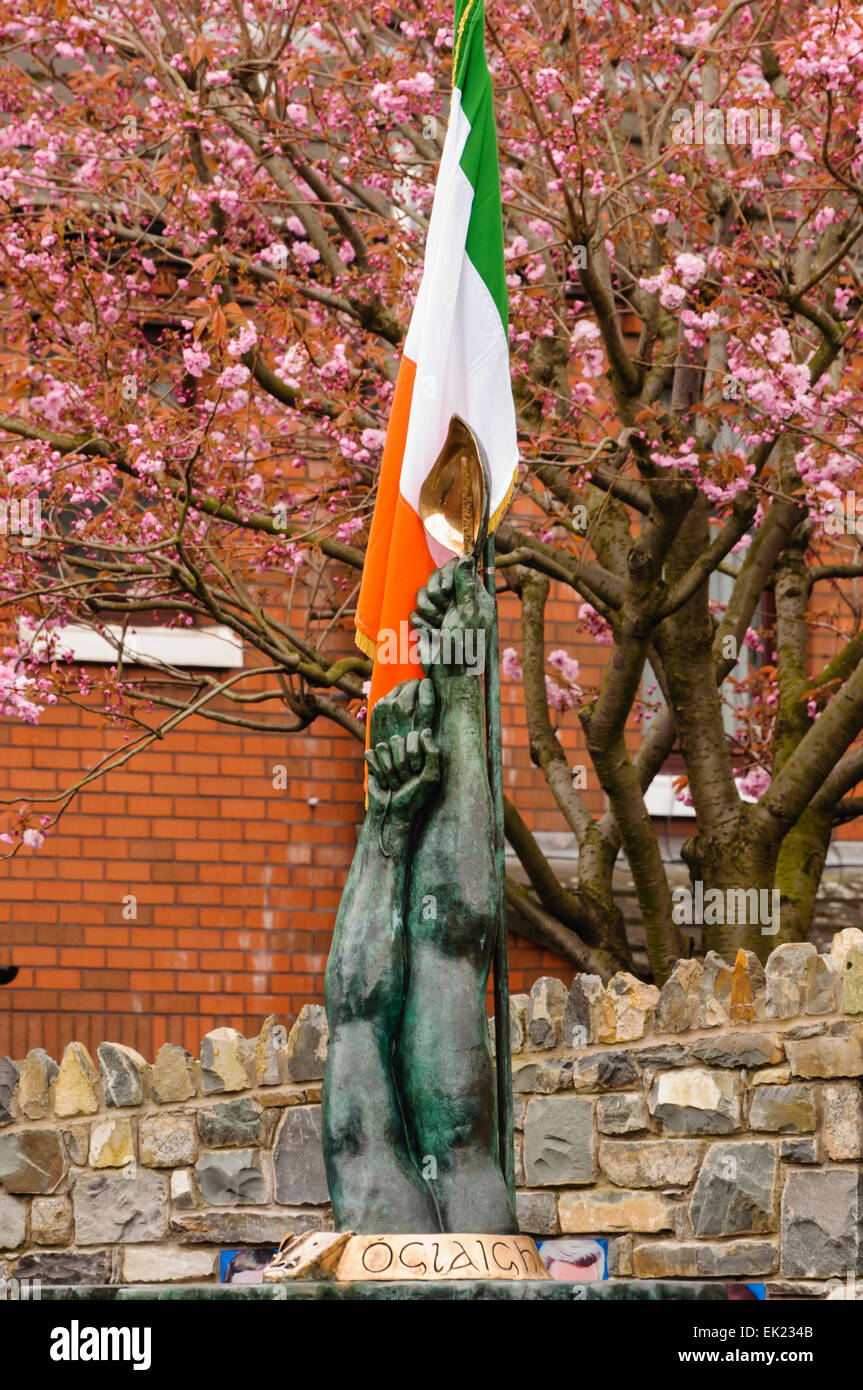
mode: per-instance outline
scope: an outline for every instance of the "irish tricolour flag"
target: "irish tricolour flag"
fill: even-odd
[[[400,682],[420,674],[407,660],[392,661],[394,647],[407,659],[399,633],[431,571],[451,558],[450,552],[427,534],[419,515],[420,490],[445,441],[452,415],[461,415],[485,448],[492,473],[490,506],[493,525],[509,501],[517,463],[516,422],[510,381],[501,197],[491,83],[484,51],[484,0],[455,0],[452,105],[430,222],[423,274],[401,361],[383,455],[378,494],[356,616],[358,646],[372,658],[387,644],[387,661],[375,660],[370,705]]]

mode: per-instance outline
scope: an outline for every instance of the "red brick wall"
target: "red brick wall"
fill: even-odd
[[[94,1044],[115,1037],[149,1056],[167,1039],[197,1052],[202,1033],[226,1023],[250,1034],[270,1011],[289,1018],[307,1001],[320,999],[322,974],[340,890],[352,853],[355,824],[362,814],[357,752],[349,736],[331,725],[288,745],[282,736],[240,733],[198,720],[81,795],[39,852],[25,849],[5,864],[0,883],[0,960],[10,956],[21,969],[15,983],[0,990],[0,1052],[19,1056],[36,1044],[55,1052],[73,1037]],[[7,787],[51,791],[121,740],[75,709],[49,709],[36,729],[3,720],[4,780]],[[273,767],[287,766],[288,789],[273,789]],[[137,900],[137,918],[129,921],[123,899],[132,894]]]
[[[251,1035],[269,1012],[290,1020],[305,1002],[321,1002],[324,962],[362,811],[362,749],[338,726],[321,722],[315,735],[293,736],[241,733],[199,719],[186,723],[155,751],[147,751],[80,794],[40,850],[22,849],[0,872],[0,965],[11,959],[20,968],[15,983],[0,989],[0,1053],[21,1057],[30,1047],[43,1046],[55,1056],[73,1038],[93,1046],[108,1038],[126,1042],[150,1058],[164,1041],[179,1042],[197,1055],[202,1034],[227,1024]],[[50,793],[66,787],[111,749],[122,747],[122,735],[77,708],[48,708],[36,728],[0,719],[2,792]],[[518,686],[505,687],[507,759],[514,775],[538,785],[527,791],[528,813],[536,806],[535,823],[563,828],[546,789],[530,767]],[[559,958],[517,939],[512,942],[511,988],[524,990],[541,974],[573,972]],[[278,764],[287,767],[287,789],[273,788],[273,772]],[[128,895],[137,898],[135,919],[129,913]]]

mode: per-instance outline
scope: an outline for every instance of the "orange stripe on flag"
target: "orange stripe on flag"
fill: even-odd
[[[411,631],[409,621],[418,589],[426,583],[435,566],[420,518],[400,493],[400,482],[417,366],[405,356],[400,364],[383,454],[377,496],[356,615],[357,644],[374,660],[367,720],[367,743],[373,705],[401,682],[423,676],[420,666],[408,661]],[[378,644],[384,662],[377,659]]]
[[[409,617],[414,608],[417,591],[426,583],[435,566],[427,545],[424,527],[419,517],[410,505],[398,494],[390,541],[389,557],[378,632],[379,641],[389,638],[390,652],[381,641],[378,655],[397,655],[401,660],[374,661],[369,704],[369,711],[376,702],[401,682],[422,677],[422,667],[408,660],[411,633]]]
[[[400,364],[382,458],[376,502],[364,565],[355,621],[357,630],[357,643],[367,655],[373,656],[379,632],[390,563],[390,554],[416,371],[416,365],[409,359],[403,356]]]

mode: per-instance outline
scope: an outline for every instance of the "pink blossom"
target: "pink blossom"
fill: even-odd
[[[575,701],[572,692],[559,685],[546,674],[545,685],[547,701],[550,708],[562,713],[572,708]]]
[[[211,360],[209,354],[198,347],[188,347],[183,350],[183,359],[187,372],[195,378],[200,379],[206,369],[210,366]]]
[[[396,91],[391,82],[377,82],[372,88],[370,95],[371,102],[384,113],[399,116],[406,115],[408,108],[406,95]]]
[[[25,723],[36,724],[47,700],[38,701],[38,691],[35,682],[26,675],[13,655],[12,658],[0,664],[0,714],[9,717],[17,717]]]
[[[236,339],[232,340],[228,346],[228,353],[234,357],[240,357],[251,350],[257,341],[257,332],[253,324],[246,322],[242,327]]]
[[[649,293],[658,294],[662,306],[670,310],[678,309],[686,300],[686,289],[672,282],[670,267],[663,267],[659,274],[652,277],[641,277],[638,284]]]
[[[509,680],[520,681],[523,679],[523,669],[515,649],[511,647],[504,649],[501,658],[501,666],[503,673]]]
[[[288,248],[282,241],[275,241],[262,249],[259,254],[259,259],[274,266],[279,269],[283,269],[287,263],[288,255]]]
[[[592,405],[596,400],[596,396],[594,391],[587,380],[582,380],[574,384],[571,394],[573,400],[576,404],[588,407]]]
[[[164,458],[161,452],[157,451],[150,452],[145,450],[138,454],[134,459],[133,467],[138,474],[145,477],[155,475],[161,472],[164,466]]]
[[[605,366],[605,360],[603,351],[598,349],[583,353],[581,358],[582,374],[585,378],[594,379],[598,378],[603,374]]]
[[[598,645],[611,645],[613,641],[613,634],[605,619],[588,603],[583,603],[579,609],[578,617],[594,638]]]
[[[742,777],[737,781],[738,791],[746,798],[758,800],[770,786],[771,780],[770,774],[763,768],[759,766],[754,766]]]
[[[683,285],[689,288],[695,285],[703,276],[706,266],[704,257],[688,253],[681,253],[675,258],[674,267]]]
[[[538,92],[544,99],[557,94],[563,85],[563,79],[559,70],[553,67],[539,68],[535,76],[535,80]]]
[[[556,668],[564,678],[571,683],[577,682],[579,674],[579,662],[562,649],[556,649],[550,653],[548,660],[550,665]]]
[[[597,324],[589,319],[581,319],[576,323],[571,336],[571,344],[574,349],[578,349],[581,344],[587,345],[597,342],[601,336],[600,330]]]
[[[363,447],[371,451],[382,449],[385,443],[386,437],[386,432],[380,429],[368,428],[362,431],[361,440]]]
[[[805,139],[799,130],[794,130],[789,134],[788,141],[789,145],[796,158],[802,161],[810,161],[814,158],[809,152]]]
[[[400,91],[411,95],[428,96],[435,88],[434,79],[430,73],[423,71],[408,79],[401,79],[397,82],[397,86]]]
[[[332,357],[320,367],[320,376],[325,380],[338,379],[346,383],[349,378],[350,370],[344,343],[339,342],[334,345]]]
[[[297,242],[293,248],[293,257],[302,265],[310,265],[320,260],[320,255],[319,251],[307,242]]]
[[[830,206],[823,206],[816,214],[811,223],[812,229],[816,232],[822,232],[825,228],[833,223],[837,220],[837,214],[835,209]]]
[[[583,693],[577,683],[579,675],[579,662],[562,649],[556,649],[549,654],[548,660],[550,665],[558,671],[574,696],[581,697]]]
[[[222,389],[234,389],[243,385],[250,376],[249,369],[241,362],[233,366],[225,368],[217,379],[216,386]]]

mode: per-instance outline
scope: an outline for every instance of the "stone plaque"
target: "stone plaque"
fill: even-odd
[[[510,1280],[550,1278],[540,1258],[534,1241],[524,1235],[442,1234],[381,1234],[352,1236],[338,1267],[337,1280],[465,1280],[488,1279]]]

